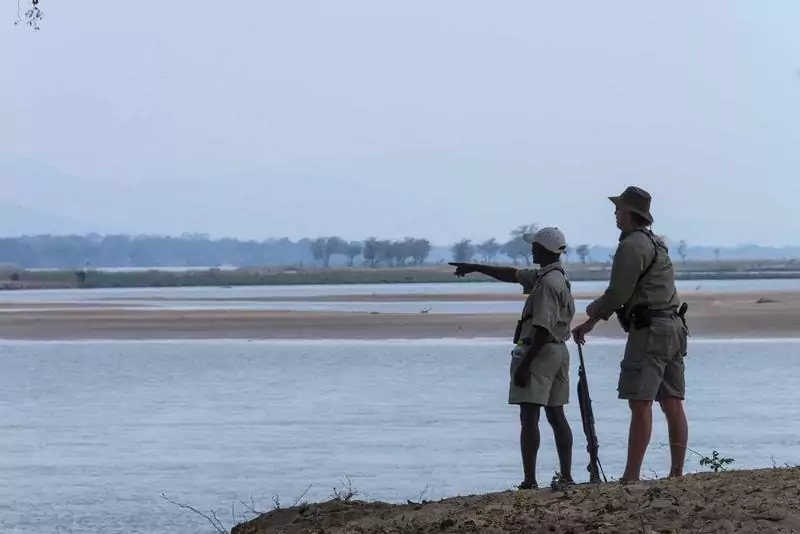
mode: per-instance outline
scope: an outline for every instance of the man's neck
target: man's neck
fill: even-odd
[[[559,263],[559,259],[557,258],[550,258],[545,260],[544,260],[540,263],[539,264],[540,268],[543,268]]]
[[[636,226],[630,228],[621,230],[621,235],[620,239],[621,239],[635,232],[640,231],[646,232],[649,231],[648,227],[644,226]]]

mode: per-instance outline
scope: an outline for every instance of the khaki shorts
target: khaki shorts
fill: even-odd
[[[632,327],[629,333],[620,372],[618,386],[618,399],[659,401],[669,397],[685,398],[685,377],[684,358],[687,352],[687,331],[680,318],[653,318],[651,326],[638,330]]]
[[[570,355],[567,346],[563,343],[548,343],[543,346],[539,353],[531,362],[529,380],[525,388],[518,388],[513,381],[514,375],[527,347],[516,347],[511,354],[509,392],[508,404],[517,404],[530,403],[550,407],[562,406],[569,403],[569,375]]]

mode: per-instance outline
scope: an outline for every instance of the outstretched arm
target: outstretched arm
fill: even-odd
[[[461,277],[473,272],[478,272],[484,274],[502,282],[514,283],[518,283],[517,273],[517,269],[512,267],[495,266],[471,263],[457,262],[449,262],[449,264],[456,267],[455,275]]]

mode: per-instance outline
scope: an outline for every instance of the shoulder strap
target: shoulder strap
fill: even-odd
[[[562,266],[557,266],[547,272],[543,275],[540,277],[542,278],[548,274],[552,272],[557,271],[561,273],[564,277],[566,283],[569,289],[571,289],[571,284],[568,279],[565,271]]]
[[[569,291],[571,291],[571,283],[568,278],[566,272],[563,268],[563,267],[560,266],[553,269],[555,271],[560,271],[563,276],[566,284]],[[545,275],[547,274],[546,272]]]
[[[654,248],[653,257],[649,265],[645,268],[637,279],[637,284],[647,275],[655,264],[658,254],[658,250],[659,248],[651,232],[639,229],[641,230],[635,230],[643,233],[648,236]]]

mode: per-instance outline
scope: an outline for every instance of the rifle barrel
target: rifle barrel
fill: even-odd
[[[587,441],[587,451],[590,457],[590,462],[588,468],[590,476],[590,482],[599,482],[601,472],[604,481],[607,482],[598,454],[599,444],[594,424],[594,420],[585,369],[585,364],[583,356],[582,345],[578,342],[579,360],[580,358],[578,391],[579,403],[584,430]]]

